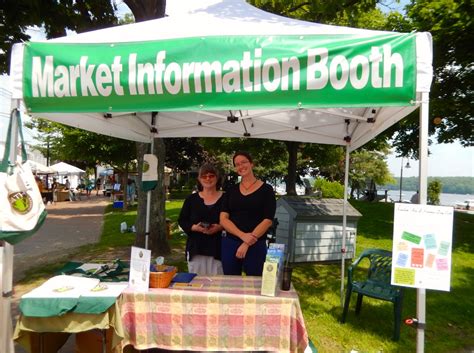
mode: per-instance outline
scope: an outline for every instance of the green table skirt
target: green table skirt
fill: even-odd
[[[36,352],[40,341],[43,340],[43,353],[56,353],[59,348],[67,341],[69,334],[83,332],[95,329],[110,330],[111,347],[115,347],[119,345],[124,336],[120,313],[120,306],[116,303],[105,312],[98,314],[83,314],[71,312],[57,317],[49,317],[43,318],[20,316],[15,328],[13,339],[30,353]]]

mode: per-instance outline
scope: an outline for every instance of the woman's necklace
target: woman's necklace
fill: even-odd
[[[245,185],[241,180],[241,183],[240,183],[246,192],[247,191],[259,180],[256,177],[255,179],[247,188]]]

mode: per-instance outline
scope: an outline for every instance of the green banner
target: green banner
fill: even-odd
[[[415,99],[416,71],[415,34],[385,34],[363,38],[349,35],[302,36],[225,36],[188,38],[146,42],[89,44],[29,43],[25,45],[24,70],[24,99],[29,110],[33,112],[100,112],[253,109],[274,108],[343,107],[408,105]]]

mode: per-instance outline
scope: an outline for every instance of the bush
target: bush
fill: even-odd
[[[442,188],[442,185],[440,181],[435,179],[435,180],[429,182],[427,191],[428,193],[428,204],[435,205],[439,205],[440,203],[440,196]]]
[[[344,197],[344,186],[340,183],[336,181],[332,182],[326,180],[322,178],[319,178],[315,180],[314,185],[314,189],[316,190],[320,190],[323,198],[336,198],[340,199]]]
[[[193,192],[192,191],[191,189],[185,189],[181,190],[170,190],[169,197],[169,199],[174,200],[183,200],[189,195]]]

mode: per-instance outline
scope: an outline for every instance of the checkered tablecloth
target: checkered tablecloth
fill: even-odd
[[[132,345],[137,349],[158,348],[176,350],[224,351],[252,351],[303,352],[307,346],[308,339],[297,293],[292,289],[287,292],[280,292],[277,297],[260,296],[261,277],[222,276],[210,277],[197,276],[192,283],[203,283],[202,288],[191,287],[184,289],[151,289],[146,293],[139,293],[127,288],[122,294],[121,303],[121,313],[125,337],[122,342],[123,346]]]

